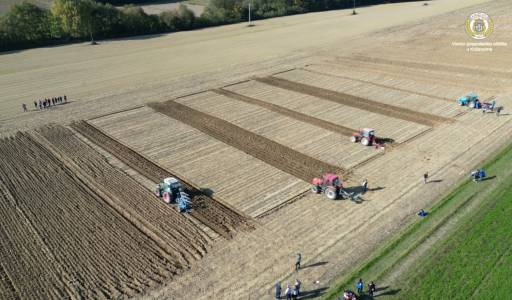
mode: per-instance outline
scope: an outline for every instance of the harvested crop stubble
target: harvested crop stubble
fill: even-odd
[[[247,216],[240,214],[222,203],[209,197],[193,186],[189,184],[181,178],[179,178],[191,195],[192,199],[192,216],[225,238],[231,238],[236,230],[243,230],[245,231],[254,229],[254,223]],[[105,134],[95,127],[84,121],[72,123],[73,128],[93,142],[116,157],[127,165],[154,182],[158,182],[164,178],[171,177],[178,177],[157,165],[140,154]]]
[[[347,175],[347,171],[338,167],[316,159],[301,153],[283,145],[230,123],[221,119],[196,110],[184,105],[171,100],[163,103],[152,103],[148,105],[157,111],[176,119],[205,133],[252,156],[296,177],[308,182],[313,178],[321,175],[326,172],[331,172],[343,175]]]
[[[376,113],[429,126],[433,126],[439,123],[452,121],[450,119],[438,116],[411,110],[401,107],[394,106],[379,102],[374,101],[351,95],[322,88],[275,77],[265,77],[263,78],[257,78],[256,80],[267,84],[297,92],[298,92],[332,101],[337,103],[354,107]]]
[[[358,130],[353,129],[320,119],[277,105],[267,102],[251,97],[246,96],[235,92],[224,89],[215,89],[214,92],[220,95],[223,95],[229,98],[256,105],[270,110],[303,122],[307,122],[308,123],[339,134],[347,136],[351,136],[353,132],[355,132]]]
[[[209,241],[204,232],[200,229],[190,220],[183,216],[171,206],[167,205],[142,186],[136,181],[120,170],[115,168],[106,161],[100,154],[76,137],[72,131],[62,126],[42,128],[39,132],[59,153],[63,161],[72,160],[68,165],[71,169],[75,166],[79,168],[76,173],[83,171],[93,182],[89,184],[96,187],[109,196],[109,200],[113,201],[113,207],[119,208],[119,213],[126,216],[131,220],[136,220],[136,227],[150,236],[173,256],[180,258],[181,262],[185,265],[194,260],[200,258],[205,254],[207,245]]]
[[[18,134],[14,137],[0,140],[3,158],[0,162],[0,184],[3,191],[0,212],[2,222],[0,244],[0,262],[15,289],[17,297],[31,299],[95,298],[109,298],[130,297],[147,289],[161,284],[176,274],[181,265],[149,237],[136,228],[109,205],[87,186],[56,157],[49,151],[26,134]]]

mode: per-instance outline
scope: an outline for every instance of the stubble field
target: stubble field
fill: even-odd
[[[43,87],[52,76],[21,85],[27,89],[23,96],[13,96],[20,85],[13,82],[23,73],[35,75],[73,66],[87,74],[89,66],[68,63],[77,46],[70,46],[59,66],[49,67],[33,58],[16,66],[9,55],[1,59],[18,72],[3,71],[0,80],[12,100],[0,102],[8,109],[2,112],[2,152],[7,154],[0,164],[3,212],[3,248],[0,275],[4,279],[0,292],[7,297],[90,298],[131,297],[186,299],[271,298],[271,286],[278,280],[284,283],[301,278],[305,298],[320,297],[338,275],[347,272],[411,219],[419,208],[429,206],[482,160],[506,143],[512,132],[508,110],[512,72],[504,67],[512,60],[509,49],[471,56],[450,42],[467,39],[462,23],[467,13],[485,6],[506,28],[512,21],[504,17],[511,5],[504,1],[453,11],[448,1],[439,1],[423,14],[412,3],[362,9],[361,19],[391,10],[408,11],[426,17],[448,11],[443,15],[350,39],[350,45],[339,53],[340,38],[324,43],[321,51],[312,48],[281,58],[262,49],[259,65],[256,58],[246,58],[238,69],[225,68],[218,72],[214,53],[202,74],[186,69],[165,70],[151,63],[144,68],[126,62],[138,56],[138,49],[113,59],[120,69],[93,68],[99,75],[75,90],[72,102],[46,111],[30,112],[20,116],[9,105],[32,94],[27,88],[36,84]],[[309,180],[326,172],[334,172],[344,178],[346,189],[359,195],[361,179],[368,179],[371,189],[357,201],[331,201],[309,192]],[[183,181],[193,200],[191,214],[181,214],[157,198],[138,178],[155,183],[171,175]],[[483,100],[492,96],[506,109],[501,117],[456,105],[455,98],[470,91],[478,92]],[[277,34],[302,29],[293,17],[258,23],[247,43],[255,43],[265,30]],[[350,143],[351,132],[367,127],[374,127],[384,147],[376,148]],[[196,41],[199,51],[209,42],[239,38],[236,27],[229,39],[230,31],[220,32],[218,39]],[[302,252],[304,268],[297,273],[292,270],[294,253]],[[340,23],[330,11],[314,26]],[[150,51],[163,51],[166,37],[147,41],[153,45]],[[112,61],[97,49],[88,54],[91,61]],[[124,165],[123,171],[111,163],[95,146]],[[74,85],[74,72],[68,82],[53,78],[60,88]],[[110,41],[103,45],[114,49],[130,41]],[[506,31],[495,30],[495,40],[511,37]],[[432,183],[423,184],[420,176],[428,170]],[[185,50],[193,45],[184,42],[173,49]],[[238,61],[226,53],[225,66]],[[149,44],[132,41],[133,45],[150,48]],[[21,274],[38,280],[24,281]],[[24,238],[31,247],[22,247]],[[28,132],[12,134],[24,128]],[[199,60],[207,58],[196,53]]]

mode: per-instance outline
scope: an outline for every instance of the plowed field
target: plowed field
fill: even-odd
[[[249,230],[254,226],[248,218],[240,214],[223,204],[209,197],[196,188],[182,180],[187,190],[191,192],[192,200],[192,215],[219,234],[227,238],[231,237],[234,230]],[[106,150],[131,167],[156,183],[164,178],[177,176],[169,172],[155,164],[136,152],[106,135],[94,127],[84,121],[75,123],[71,126],[92,141]]]
[[[342,175],[348,174],[345,170],[308,156],[254,133],[237,126],[221,119],[196,110],[174,101],[170,101],[163,103],[152,103],[149,106],[156,110],[193,127],[213,137],[247,153],[277,168],[308,182],[313,178],[321,175],[326,172],[333,172]]]
[[[106,194],[112,206],[119,210],[119,213],[133,221],[138,228],[160,243],[160,246],[169,252],[177,255],[185,265],[194,260],[202,257],[206,251],[208,241],[204,233],[189,220],[179,213],[174,207],[167,205],[133,179],[123,172],[113,167],[98,153],[75,136],[71,130],[61,126],[43,128],[38,132],[51,143],[50,147],[55,149],[70,169],[74,169],[75,173],[82,173],[84,177],[89,180],[88,185],[92,186]]]
[[[264,83],[291,90],[326,99],[337,103],[354,107],[404,120],[414,122],[428,126],[433,126],[440,123],[449,121],[450,119],[411,110],[407,108],[395,106],[380,102],[367,99],[353,95],[312,85],[303,83],[312,81],[309,77],[316,77],[311,74],[308,76],[303,76],[303,80],[297,81],[293,81],[283,78],[286,75],[280,74],[280,77],[274,77],[258,78],[258,80]],[[321,75],[317,75],[318,80],[323,83],[320,85],[327,85],[321,81]],[[295,71],[294,75],[301,71]]]
[[[8,286],[6,292],[25,299],[99,298],[113,298],[130,296],[160,284],[172,277],[183,266],[179,258],[168,252],[105,202],[98,194],[94,192],[61,161],[27,135],[19,134],[14,137],[0,140],[3,157],[0,163],[1,207],[0,211],[2,223],[0,230],[0,262],[3,272],[10,280],[2,285]]]

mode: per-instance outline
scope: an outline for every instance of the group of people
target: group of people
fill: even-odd
[[[297,300],[300,295],[301,283],[297,278],[293,286],[293,287],[289,284],[288,283],[284,294],[284,296],[286,300]],[[281,299],[282,295],[282,290],[280,281],[275,284],[275,298],[277,299]]]
[[[41,99],[33,102],[34,104],[34,109],[37,110],[37,109],[41,110],[49,108],[52,106],[55,106],[63,103],[67,103],[67,97],[68,96],[64,95],[63,96]],[[22,106],[24,112],[28,111],[27,105],[23,103]]]

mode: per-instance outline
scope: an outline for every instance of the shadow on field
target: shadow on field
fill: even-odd
[[[211,198],[212,196],[213,198],[214,191],[209,188],[200,188],[201,193],[202,193]]]
[[[429,183],[438,183],[443,182],[443,179],[436,179],[438,180],[433,180],[426,182]]]
[[[356,299],[369,300],[376,299],[381,296],[392,296],[397,294],[402,290],[400,289],[389,289],[389,286],[383,286],[385,287],[380,287],[376,288],[376,290],[374,296],[371,296],[366,294],[361,297],[359,297]]]
[[[484,181],[491,180],[496,178],[495,174],[494,176],[486,177],[482,179],[480,179],[480,181]]]
[[[322,287],[324,288],[320,288],[308,291],[301,291],[299,296],[298,299],[310,299],[317,298],[324,294],[327,289],[326,287]]]
[[[311,263],[313,264],[308,264],[304,266],[301,266],[301,269],[320,266],[327,264],[329,263],[325,261],[320,261],[322,262]]]

